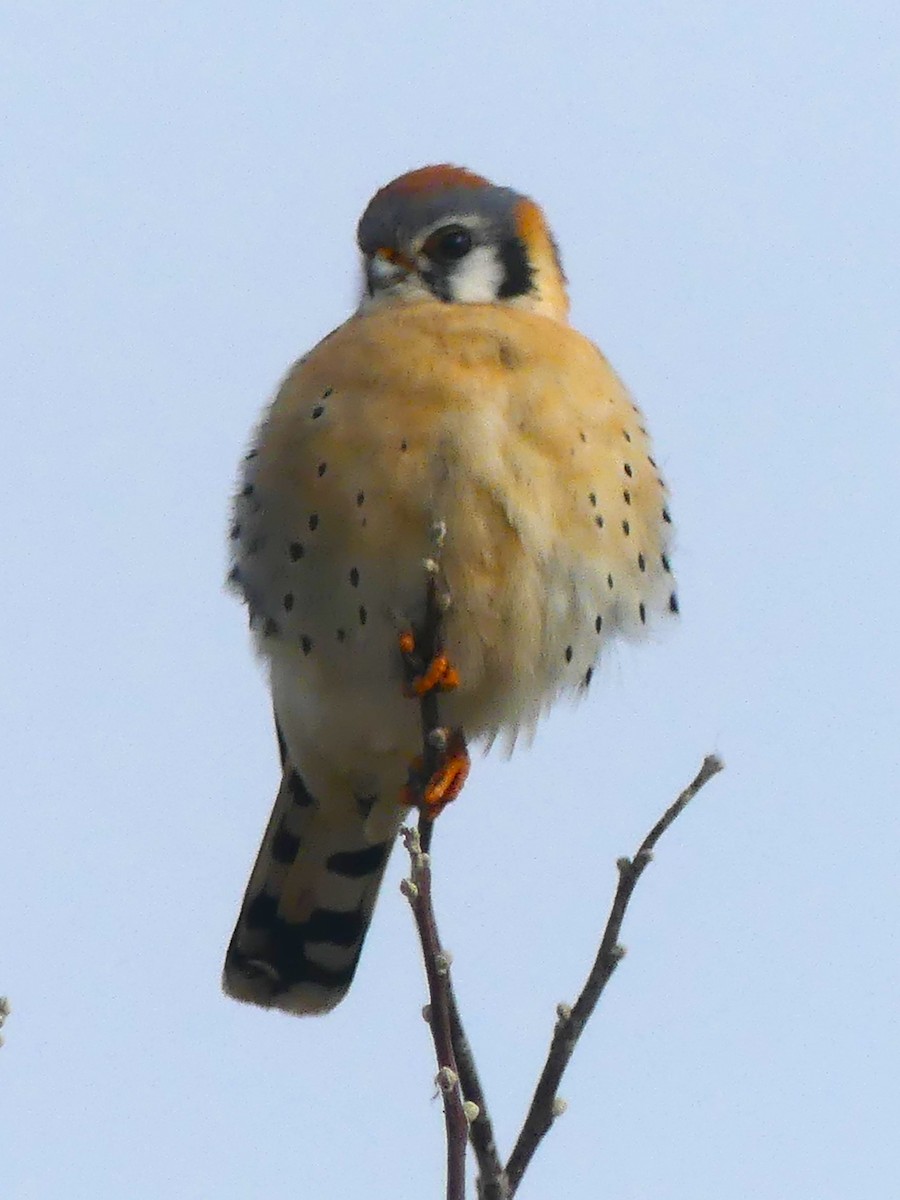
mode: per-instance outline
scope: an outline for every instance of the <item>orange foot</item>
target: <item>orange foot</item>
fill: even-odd
[[[460,682],[459,674],[443,651],[438,651],[427,665],[417,654],[415,638],[413,632],[405,632],[400,635],[399,644],[407,671],[406,694],[412,698],[419,698],[433,691],[451,691],[458,687]]]
[[[405,789],[405,802],[420,809],[429,820],[434,820],[444,808],[459,795],[469,774],[470,761],[464,736],[460,729],[452,733],[445,748],[442,752],[436,769],[429,779],[422,780],[423,761],[420,757],[411,764],[409,781]]]

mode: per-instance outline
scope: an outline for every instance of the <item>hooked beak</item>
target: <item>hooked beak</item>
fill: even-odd
[[[390,247],[383,247],[375,251],[368,260],[366,270],[370,294],[381,288],[388,287],[416,270],[415,264],[408,256]]]

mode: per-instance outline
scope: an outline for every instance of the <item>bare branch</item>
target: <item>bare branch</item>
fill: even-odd
[[[449,959],[441,946],[434,916],[431,895],[431,873],[429,856],[422,851],[417,830],[407,827],[402,830],[403,841],[410,856],[411,876],[404,883],[403,890],[409,901],[414,915],[422,948],[428,983],[430,1004],[426,1012],[434,1043],[438,1065],[437,1085],[443,1098],[446,1132],[447,1160],[447,1200],[465,1200],[465,1160],[469,1126],[463,1099],[451,1035]]]
[[[538,1146],[561,1111],[557,1090],[575,1047],[604,989],[625,952],[618,940],[626,911],[636,884],[651,858],[656,844],[700,789],[724,767],[718,756],[706,756],[697,775],[646,836],[633,859],[623,858],[618,861],[619,880],[610,912],[595,961],[582,991],[573,1007],[559,1005],[557,1022],[544,1068],[538,1082],[530,1108],[506,1168],[510,1196],[514,1195]]]

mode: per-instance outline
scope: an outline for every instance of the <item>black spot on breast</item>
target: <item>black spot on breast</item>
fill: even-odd
[[[356,502],[357,506],[361,507],[365,501],[365,496],[364,492],[360,490],[356,496]]]
[[[633,470],[630,464],[626,462],[623,465],[623,470],[627,477],[631,478],[633,475]]]
[[[586,689],[590,684],[594,673],[594,669],[592,666],[587,668],[583,680],[583,685]]]
[[[349,573],[349,579],[352,587],[358,587],[360,577],[358,569],[354,566]]]
[[[623,430],[623,435],[626,442],[631,443],[632,439],[630,434],[627,430]]]
[[[242,578],[241,572],[239,566],[234,566],[229,572],[227,577],[228,583],[237,584],[241,582]]]
[[[573,653],[573,649],[571,645],[568,645],[565,650],[565,659],[568,664],[572,661]]]
[[[308,526],[310,531],[315,531],[319,523],[319,517],[317,513],[314,512],[310,514],[308,521]]]
[[[279,626],[275,620],[271,618],[266,618],[263,628],[263,636],[268,638],[269,637],[277,636],[280,632]]]
[[[631,492],[627,489],[623,489],[623,498],[625,503],[630,506],[632,501]]]
[[[289,554],[292,561],[299,561],[305,555],[305,549],[302,543],[294,541],[290,545],[289,550]]]
[[[294,597],[293,593],[289,592],[283,596],[283,606],[285,611],[291,611],[294,606]]]
[[[645,557],[643,553],[639,553],[637,560],[640,572],[646,572],[646,561]]]
[[[254,493],[254,485],[250,484],[246,484],[242,489],[240,493],[242,497],[251,497]]]
[[[406,439],[403,439],[400,444],[400,450],[405,453],[408,449],[408,443]]]
[[[630,536],[630,524],[627,519],[622,521],[622,529],[625,536]]]
[[[500,365],[506,369],[511,370],[517,369],[521,365],[522,361],[520,354],[511,342],[508,339],[502,338],[498,342],[498,356]]]
[[[661,564],[663,569],[665,573],[671,573],[671,566],[669,558],[666,554],[661,554],[660,559]]]
[[[598,528],[603,528],[604,524],[604,519],[602,515],[597,515],[595,518],[595,522]]]
[[[647,461],[653,468],[657,468],[657,464],[655,460],[651,455],[647,455]]]
[[[346,631],[340,627],[336,632],[338,642],[343,643],[346,638]]]
[[[323,405],[315,405],[311,411],[311,417],[315,420],[320,418],[323,414],[325,410]]]
[[[246,543],[245,550],[248,556],[252,556],[258,553],[258,552],[265,543],[263,538],[255,537]]]
[[[595,619],[595,630],[598,634],[601,632],[603,623],[603,618],[601,614],[598,614]]]
[[[586,434],[582,431],[580,431],[579,434],[580,441],[585,444],[587,443],[587,438]]]
[[[230,536],[231,540],[236,540],[240,537],[241,531],[241,527],[240,523],[235,523],[231,528],[230,532]]]
[[[244,461],[250,461],[258,456],[258,450],[253,449],[244,456]]]
[[[678,598],[676,593],[672,592],[669,598],[669,609],[673,614],[678,614],[680,609]]]
[[[313,647],[313,641],[307,634],[300,637],[300,644],[304,655],[309,655]]]
[[[662,508],[662,520],[666,523],[671,524],[672,520],[671,516],[667,508]]]
[[[323,461],[318,464],[317,473],[320,478],[326,473],[327,467],[327,463]]]
[[[588,497],[589,501],[592,507],[596,507],[597,503],[597,498],[595,493],[591,492]]]
[[[333,387],[327,387],[323,392],[321,397],[323,400],[329,398],[333,393]]]
[[[607,574],[607,584],[609,589],[612,590],[614,587],[614,582],[612,574]]]
[[[639,615],[641,623],[646,623],[646,608],[644,602],[640,602],[638,608],[639,606]]]
[[[366,624],[368,615],[365,606],[360,606],[358,614],[359,618],[359,623],[363,626]]]

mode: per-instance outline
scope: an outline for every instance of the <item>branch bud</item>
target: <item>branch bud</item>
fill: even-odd
[[[568,1104],[566,1100],[558,1096],[555,1096],[553,1101],[552,1108],[552,1114],[554,1119],[564,1114],[568,1108]]]
[[[400,884],[400,888],[401,892],[408,900],[413,901],[418,898],[419,890],[416,884],[410,879],[404,878]]]
[[[480,1114],[480,1108],[475,1102],[468,1100],[463,1102],[463,1110],[467,1120],[470,1125],[477,1119]]]
[[[458,1076],[451,1068],[445,1066],[440,1069],[435,1079],[435,1083],[439,1090],[445,1094],[451,1091],[457,1086],[459,1081]]]
[[[452,954],[447,951],[440,951],[435,956],[435,966],[439,975],[446,976],[452,963]]]

